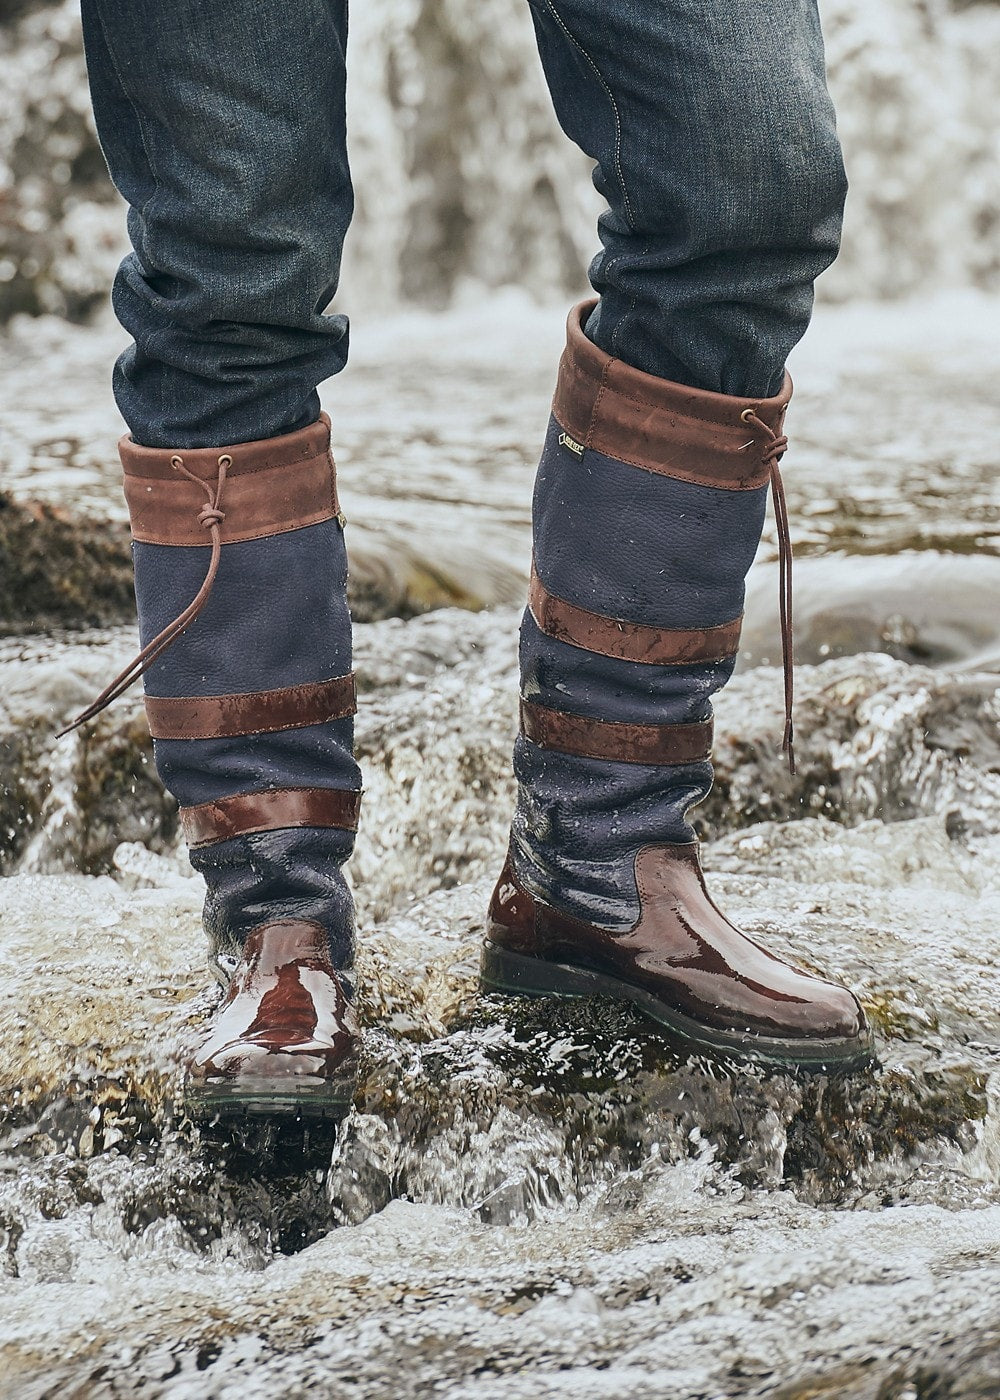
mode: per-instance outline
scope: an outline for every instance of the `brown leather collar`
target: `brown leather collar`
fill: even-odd
[[[211,544],[199,513],[205,504],[205,490],[217,482],[221,462],[225,462],[225,490],[221,505],[223,543],[233,543],[282,533],[333,518],[339,514],[335,468],[330,449],[330,420],[324,413],[315,423],[285,436],[219,448],[187,450],[149,449],[124,436],[119,444],[133,537],[141,542],[179,546]]]
[[[219,569],[224,545],[267,537],[338,518],[343,526],[337,495],[335,467],[330,447],[330,421],[324,413],[315,423],[285,436],[221,448],[180,450],[146,448],[125,437],[119,443],[133,537],[140,542],[171,546],[208,546],[210,554],[203,583],[192,601],[154,638],[57,737],[88,722],[134,684],[200,614],[211,595]]]
[[[787,374],[780,393],[769,399],[749,399],[704,391],[651,376],[607,355],[588,339],[582,327],[597,301],[589,300],[575,307],[569,316],[566,348],[562,357],[553,406],[554,418],[578,445],[659,474],[720,489],[751,490],[767,484],[770,478],[769,464],[762,459],[766,441],[748,431],[744,413],[751,410],[778,436],[793,386]]]

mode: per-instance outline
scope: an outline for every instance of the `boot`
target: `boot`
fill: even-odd
[[[194,1114],[292,1111],[322,1115],[343,1111],[354,1093],[359,1035],[353,1008],[354,909],[342,869],[353,848],[360,807],[360,774],[352,756],[355,695],[346,589],[347,562],[327,418],[289,435],[218,449],[158,450],[123,439],[120,445],[131,522],[142,652],[73,725],[84,723],[142,675],[158,774],[177,800],[192,863],[207,881],[204,915],[212,969],[228,989],[213,1030],[188,1068],[186,1100]]]
[[[786,713],[785,745],[791,759],[790,547],[778,462],[787,442],[781,430],[792,384],[771,400],[737,399],[656,379],[604,354],[582,332],[593,301],[571,313],[551,419],[533,496],[533,574],[520,637],[521,721],[514,757],[518,796],[506,863],[490,904],[481,976],[484,989],[512,993],[573,997],[599,995],[628,999],[692,1050],[733,1058],[815,1068],[853,1065],[870,1058],[870,1037],[861,1008],[850,991],[791,966],[742,933],[720,912],[707,893],[688,812],[711,789],[712,696],[732,675],[740,634],[745,578],[759,542],[770,483],[779,526]]]

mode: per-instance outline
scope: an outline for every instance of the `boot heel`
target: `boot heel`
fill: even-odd
[[[599,979],[594,973],[510,952],[487,940],[484,944],[481,957],[480,984],[483,990],[529,996],[586,997],[600,994]]]

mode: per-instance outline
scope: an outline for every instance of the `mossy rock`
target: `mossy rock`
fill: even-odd
[[[131,550],[127,526],[113,522],[74,518],[50,505],[18,501],[0,491],[0,575],[5,582],[0,594],[0,634],[64,627],[108,626],[128,620],[134,615]]]

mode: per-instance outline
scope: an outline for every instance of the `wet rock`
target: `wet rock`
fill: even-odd
[[[889,556],[845,556],[839,552],[795,561],[795,652],[798,663],[815,664],[834,657],[879,652],[912,664],[955,666],[1000,672],[1000,558],[986,553],[943,553],[928,549]],[[778,595],[777,569],[773,566],[756,566],[749,578],[738,669],[780,664],[781,654],[775,602]]]
[[[12,684],[3,703],[4,722],[0,722],[0,815],[6,817],[0,841],[0,870],[15,859],[25,871],[76,869],[90,874],[110,871],[113,852],[122,841],[137,841],[154,853],[172,849],[177,839],[177,805],[163,788],[153,766],[152,747],[141,703],[134,700],[103,716],[68,741],[54,738],[68,713],[45,708],[25,715],[17,684]],[[29,650],[27,659],[9,665],[11,671],[17,665],[20,682],[30,688],[37,679],[44,695],[48,679],[51,693],[73,693],[74,676],[62,673],[58,662],[48,670],[40,656],[35,663]],[[99,670],[95,664],[89,673],[98,689]]]
[[[78,519],[48,504],[18,502],[4,492],[0,494],[0,635],[17,631],[50,629],[64,626],[87,627],[108,626],[129,618],[134,611],[130,541],[127,530],[111,522]]]
[[[360,1008],[369,1033],[354,1145],[339,1158],[357,1219],[359,1192],[392,1192],[477,1203],[523,1200],[529,1176],[534,1210],[608,1171],[612,1160],[633,1171],[654,1142],[663,1161],[701,1154],[734,1166],[748,1183],[794,1180],[821,1199],[856,1188],[874,1159],[916,1152],[934,1137],[953,1142],[969,1157],[969,1180],[991,1179],[992,1138],[976,1135],[996,1095],[984,1088],[991,1058],[973,1047],[997,1036],[1000,993],[991,956],[997,883],[996,845],[975,859],[949,841],[938,821],[930,820],[846,831],[824,821],[758,827],[707,852],[711,884],[733,916],[780,952],[857,987],[883,1038],[883,1070],[851,1080],[797,1082],[782,1074],[734,1076],[680,1055],[634,1013],[610,1003],[552,1003],[476,997],[478,953],[488,880],[417,901],[362,933],[359,952]],[[143,889],[81,876],[19,876],[0,882],[3,959],[10,970],[0,1004],[0,1082],[11,1115],[47,1143],[88,1155],[118,1137],[135,1142],[150,1117],[173,1118],[179,1064],[219,993],[208,984],[200,920],[201,882],[161,865]],[[529,1128],[499,1131],[506,1115],[542,1115],[548,1137],[522,1158],[511,1155]],[[943,946],[938,935],[943,917],[962,925],[961,945]],[[481,1137],[487,1124],[498,1136],[493,1147]]]
[[[0,636],[58,629],[105,627],[132,622],[135,613],[130,536],[122,522],[80,518],[43,502],[19,501],[0,491]],[[522,591],[520,570],[494,567],[461,554],[433,562],[409,542],[368,529],[360,541],[353,530],[348,596],[354,619],[360,623],[392,617],[411,618],[446,606],[478,610],[493,603],[510,601]]]
[[[745,822],[821,814],[847,822],[872,818],[893,821],[937,811],[955,814],[955,831],[996,831],[1000,806],[1000,753],[997,725],[1000,714],[1000,678],[996,673],[968,674],[906,666],[882,656],[855,656],[797,670],[796,776],[780,761],[775,711],[777,676],[765,669],[739,677],[717,699],[716,785],[696,814],[698,824],[708,833]]]
[[[62,876],[0,881],[1,955],[11,971],[0,1007],[0,1076],[7,1108],[0,1210],[18,1283],[6,1296],[3,1335],[8,1381],[16,1397],[45,1361],[47,1387],[99,1372],[110,1394],[163,1395],[181,1356],[199,1357],[198,1393],[223,1394],[252,1360],[254,1384],[350,1383],[361,1395],[420,1395],[443,1379],[502,1396],[509,1371],[542,1396],[621,1371],[669,1373],[672,1395],[861,1395],[870,1380],[887,1396],[933,1371],[959,1395],[977,1395],[1000,1289],[995,1257],[1000,1217],[985,1084],[999,1027],[995,958],[996,850],[974,860],[931,820],[845,831],[822,821],[756,828],[709,853],[712,884],[761,937],[848,978],[869,1002],[914,995],[935,1022],[897,1024],[882,1035],[883,1069],[844,1083],[723,1072],[677,1057],[650,1031],[579,1006],[491,998],[470,1005],[474,967],[463,958],[470,916],[486,900],[487,884],[440,894],[365,932],[361,964],[367,1062],[358,1103],[335,1144],[302,1142],[297,1171],[290,1138],[193,1135],[173,1109],[177,1058],[209,1011],[197,924],[198,884],[159,867],[162,885],[127,891],[111,881]],[[962,930],[961,944],[945,949],[938,936],[943,908]],[[39,1303],[56,1283],[66,1288],[57,1327]],[[401,1037],[382,1018],[392,1004],[412,1022]]]

